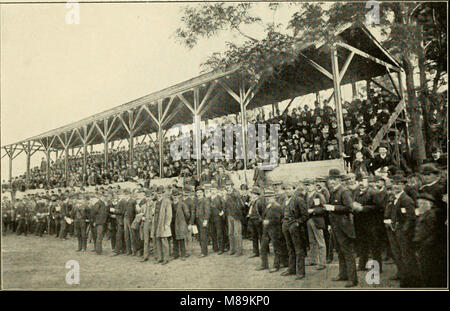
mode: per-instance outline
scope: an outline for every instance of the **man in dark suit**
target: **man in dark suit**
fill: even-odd
[[[124,216],[124,235],[127,255],[136,255],[136,247],[132,241],[132,230],[131,226],[133,222],[136,215],[136,204],[135,195],[127,189],[125,192],[126,195],[129,195],[125,205]]]
[[[127,203],[127,195],[123,194],[121,190],[118,191],[119,196],[119,200],[117,204],[113,209],[113,213],[116,217],[116,222],[117,226],[116,233],[116,242],[114,252],[111,256],[117,256],[126,252],[124,236],[124,215]]]
[[[259,249],[259,244],[262,238],[263,227],[262,226],[262,216],[264,213],[265,207],[265,203],[264,196],[260,193],[260,189],[255,186],[252,190],[251,200],[248,215],[248,222],[249,226],[248,227],[251,234],[253,249],[253,255],[250,256],[250,258],[259,257],[260,252]]]
[[[414,238],[414,240],[417,244],[417,249],[419,265],[419,269],[421,276],[421,285],[425,287],[446,287],[447,264],[446,260],[447,256],[447,208],[448,200],[446,176],[441,177],[439,169],[432,163],[421,165],[420,172],[422,181],[422,185],[419,189],[416,212],[417,217]]]
[[[358,251],[359,259],[358,270],[364,271],[369,257],[369,253],[371,253],[373,257],[380,265],[380,273],[382,270],[382,255],[381,257],[383,232],[384,228],[383,221],[384,208],[380,204],[376,204],[374,199],[377,194],[375,190],[369,187],[369,176],[364,176],[360,182],[358,187],[353,194],[354,207],[353,209],[356,238],[356,246]]]
[[[283,210],[282,231],[287,245],[289,260],[289,266],[288,270],[282,273],[283,276],[292,275],[296,274],[296,281],[305,278],[305,262],[307,242],[306,223],[309,217],[308,216],[307,210],[304,198],[304,190],[301,185],[294,194],[292,187],[287,194],[291,197],[285,203]]]
[[[329,217],[333,233],[336,243],[336,247],[338,252],[339,266],[339,275],[332,280],[336,281],[347,280],[346,287],[353,287],[357,285],[356,267],[354,253],[355,231],[353,221],[352,209],[353,203],[350,192],[345,189],[341,183],[341,178],[343,177],[338,169],[330,169],[329,174],[328,181],[327,181],[330,192],[330,197],[329,204],[323,205],[329,214]]]
[[[324,195],[318,191],[313,179],[305,179],[303,182],[306,189],[306,194],[305,201],[309,217],[307,224],[308,236],[310,247],[310,265],[317,265],[316,270],[322,270],[326,268],[325,264],[326,262],[326,241],[324,237],[324,233],[327,229],[324,217],[325,211],[323,204],[328,203]]]
[[[227,194],[225,201],[225,212],[227,217],[228,225],[228,234],[230,241],[230,255],[242,256],[242,225],[245,213],[244,212],[245,207],[241,197],[238,191],[232,187],[234,183],[228,182],[226,186]]]
[[[72,208],[72,198],[67,198],[65,202],[62,204],[61,211],[61,218],[60,222],[61,224],[59,236],[60,239],[67,239],[66,237],[69,230],[69,225],[67,222],[66,217],[70,217]]]
[[[89,217],[89,213],[88,204],[89,200],[88,195],[81,199],[81,193],[77,201],[76,201],[72,210],[72,218],[74,221],[74,227],[78,242],[78,247],[77,251],[86,251],[87,247],[87,243],[86,228],[87,223],[86,221]]]
[[[281,264],[281,258],[282,253],[280,240],[285,238],[282,235],[282,207],[277,201],[275,192],[271,189],[266,189],[264,195],[267,205],[262,216],[263,222],[263,232],[261,244],[261,266],[257,269],[258,271],[268,269],[268,258],[269,242],[272,241],[274,252],[274,259],[273,268],[268,271],[273,272],[279,271]]]
[[[208,227],[210,215],[210,199],[205,196],[205,188],[198,187],[196,191],[197,200],[195,200],[196,206],[195,216],[197,228],[198,228],[200,245],[201,247],[201,253],[200,258],[208,256]],[[209,192],[209,185],[205,185],[208,189],[207,191]]]
[[[210,211],[211,209],[210,215],[209,228],[214,252],[218,252],[218,256],[224,253],[224,226],[225,212],[223,199],[221,197],[218,193],[217,188],[217,183],[213,183],[211,188]]]
[[[96,241],[95,243],[96,247],[96,254],[101,256],[102,252],[102,243],[105,231],[106,224],[109,212],[109,209],[105,203],[106,197],[105,192],[101,191],[98,196],[97,200],[94,204],[95,221]]]

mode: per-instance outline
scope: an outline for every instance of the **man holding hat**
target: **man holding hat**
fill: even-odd
[[[354,253],[355,230],[354,228],[352,210],[353,202],[350,194],[347,190],[346,191],[341,183],[342,174],[339,169],[333,169],[329,170],[328,185],[330,192],[330,197],[329,204],[324,204],[324,206],[329,215],[330,222],[338,253],[339,265],[339,275],[332,280],[336,281],[347,280],[346,287],[352,287],[357,285],[356,267]]]

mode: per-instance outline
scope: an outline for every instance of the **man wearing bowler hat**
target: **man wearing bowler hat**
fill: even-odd
[[[354,253],[355,231],[353,221],[352,209],[353,203],[350,192],[345,189],[341,183],[341,178],[343,177],[339,169],[331,169],[329,172],[328,181],[327,181],[330,192],[330,197],[329,204],[324,204],[325,209],[329,214],[330,223],[332,228],[332,233],[335,239],[339,262],[339,275],[332,280],[337,281],[347,280],[346,287],[353,287],[358,284],[356,272],[356,267]]]
[[[415,212],[417,217],[414,237],[414,241],[417,245],[418,260],[421,277],[421,285],[425,287],[446,287],[447,264],[446,260],[447,256],[447,214],[448,210],[447,206],[448,202],[447,195],[447,179],[441,177],[439,169],[432,163],[427,163],[420,166],[420,173],[422,182],[422,186],[420,187]]]

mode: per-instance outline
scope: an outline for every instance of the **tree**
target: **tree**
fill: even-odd
[[[284,27],[272,21],[266,21],[253,10],[255,3],[232,4],[216,3],[185,7],[183,11],[182,26],[176,31],[176,37],[185,45],[191,48],[202,38],[210,38],[225,30],[237,32],[245,40],[240,44],[228,42],[225,53],[214,53],[203,65],[209,69],[224,68],[236,63],[240,64],[258,79],[274,74],[274,70],[293,64],[297,59],[299,48],[321,39],[331,42],[337,39],[334,35],[339,27],[346,23],[365,24],[367,11],[366,2],[332,3],[316,3],[285,4],[295,9]],[[428,129],[428,115],[431,107],[430,103],[434,102],[439,88],[445,82],[447,56],[446,17],[446,3],[410,2],[397,2],[391,3],[383,2],[379,3],[380,13],[379,28],[386,39],[382,43],[399,59],[406,74],[406,81],[408,104],[408,111],[411,117],[411,130],[413,153],[417,164],[426,157],[422,125],[424,119],[426,139],[431,140],[431,134]],[[260,39],[245,33],[244,28],[256,24],[260,25],[262,29]],[[420,87],[416,88],[414,82],[414,72],[417,67],[420,73]],[[275,11],[279,9],[280,4],[268,4],[268,9]]]

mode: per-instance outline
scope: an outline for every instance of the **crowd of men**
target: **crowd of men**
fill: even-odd
[[[375,92],[371,90],[367,99],[362,100],[357,98],[343,104],[344,128],[344,155],[338,153],[336,110],[326,101],[315,101],[314,107],[307,105],[300,106],[280,112],[278,108],[272,113],[264,113],[263,109],[248,110],[248,121],[255,124],[266,124],[269,138],[269,125],[277,124],[279,128],[278,164],[333,159],[344,157],[347,163],[355,173],[372,173],[382,165],[390,168],[399,167],[408,174],[413,172],[414,163],[409,160],[404,139],[398,139],[393,132],[388,134],[381,159],[376,157],[369,149],[371,142],[381,127],[387,123],[398,102],[398,98],[386,91]],[[131,164],[128,146],[110,146],[106,165],[104,152],[95,151],[87,152],[86,176],[83,176],[83,153],[69,155],[68,161],[69,179],[66,181],[64,159],[60,158],[50,163],[50,172],[47,180],[47,161],[42,157],[41,165],[32,169],[28,180],[24,174],[15,178],[11,182],[13,190],[40,189],[51,189],[63,187],[105,185],[112,183],[140,179],[144,180],[148,185],[152,179],[159,177],[159,153],[158,142],[148,141],[134,144],[134,160]],[[178,160],[170,157],[170,144],[179,137],[169,135],[164,138],[163,151],[165,155],[163,163],[163,177],[196,176],[196,159]],[[230,172],[244,169],[244,162],[234,157],[230,160],[202,160],[202,170],[213,172],[220,166]],[[429,143],[436,147],[433,153],[446,153],[446,136],[436,136],[434,140]],[[225,131],[225,125],[239,123],[237,115],[212,120]],[[400,144],[401,163],[394,163],[392,156],[395,142]],[[429,121],[437,133],[443,133],[439,126],[440,122],[437,118]],[[251,159],[246,165],[249,170],[257,167],[257,160]],[[404,123],[398,122],[397,129],[404,127]],[[5,190],[9,185],[3,180],[2,185]],[[441,110],[446,113],[446,104]],[[204,136],[203,143],[209,137]],[[191,154],[193,146],[190,144]]]
[[[70,234],[77,237],[79,253],[88,250],[88,240],[92,239],[94,250],[98,256],[104,254],[102,249],[104,236],[109,236],[113,256],[140,256],[143,263],[152,258],[155,263],[164,265],[175,259],[183,260],[194,255],[194,244],[200,243],[200,257],[207,257],[211,250],[219,255],[243,256],[243,237],[252,239],[252,257],[260,257],[261,263],[257,270],[274,273],[287,266],[281,276],[293,275],[297,281],[307,277],[305,266],[312,265],[318,270],[326,269],[337,251],[340,272],[333,281],[346,281],[345,287],[358,286],[357,270],[367,270],[369,258],[376,261],[382,274],[387,260],[392,259],[398,271],[390,279],[399,279],[401,287],[446,287],[447,265],[447,171],[433,163],[421,165],[419,173],[408,175],[399,170],[393,174],[343,174],[337,169],[331,169],[326,177],[302,180],[294,184],[261,182],[254,185],[250,191],[244,183],[239,190],[224,174],[196,185],[140,186],[135,189],[123,189],[115,185],[97,187],[94,191],[87,191],[82,187],[28,194],[12,203],[6,196],[2,200],[3,234],[15,233],[19,235],[33,234],[40,236],[48,234],[64,240]],[[269,243],[273,254],[273,263],[269,265]]]

